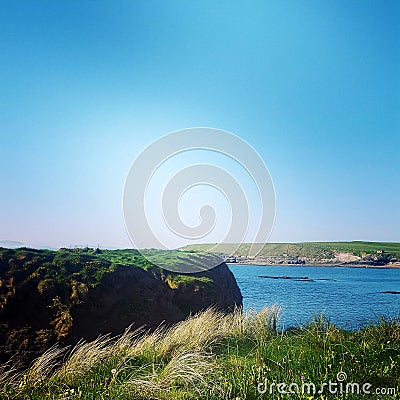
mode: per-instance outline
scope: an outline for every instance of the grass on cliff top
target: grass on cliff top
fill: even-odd
[[[315,242],[293,243],[277,243],[255,244],[255,248],[259,256],[263,257],[278,256],[295,256],[304,257],[317,260],[334,258],[335,252],[348,252],[361,257],[368,255],[376,255],[378,250],[396,257],[400,261],[400,243],[352,241],[353,242]],[[182,249],[186,250],[219,252],[227,254],[233,254],[237,256],[247,256],[252,245],[248,243],[241,244],[236,250],[237,244],[221,243],[223,244],[199,244],[187,246]]]
[[[71,350],[54,347],[34,362],[28,370],[22,372],[12,371],[12,364],[0,366],[0,399],[65,399],[182,399],[224,399],[347,399],[374,398],[397,399],[400,388],[400,328],[399,319],[383,320],[376,324],[356,331],[341,330],[319,317],[306,326],[279,333],[276,328],[280,310],[276,305],[256,313],[252,312],[243,315],[240,311],[225,315],[211,309],[196,315],[170,328],[161,327],[152,333],[141,330],[132,331],[128,329],[122,336],[112,339],[105,336],[89,343],[81,342]],[[338,382],[338,372],[348,375],[343,388],[348,382],[360,384],[371,383],[370,394],[329,394],[327,387],[322,394],[314,394],[312,384],[316,385],[316,390],[320,390],[323,383]],[[292,394],[280,394],[275,383],[291,384]],[[382,397],[375,394],[376,389],[392,392]],[[256,388],[264,389],[266,381],[267,392],[262,396]],[[302,393],[303,382],[307,384]]]
[[[167,250],[158,250],[152,249],[140,251],[134,249],[104,250],[85,248],[50,250],[42,250],[26,248],[12,249],[0,248],[0,278],[5,274],[10,274],[17,278],[16,281],[24,281],[34,279],[39,280],[54,281],[60,284],[74,280],[90,285],[96,286],[106,274],[111,273],[120,267],[136,267],[146,270],[161,271],[161,266],[170,270],[177,270],[178,272],[172,275],[176,282],[188,283],[197,279],[195,276],[183,276],[180,280],[174,275],[179,275],[179,266],[192,267],[198,270],[207,269],[208,263],[214,261],[216,256],[189,251]]]

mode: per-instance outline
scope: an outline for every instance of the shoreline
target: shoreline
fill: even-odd
[[[280,267],[278,266],[287,267],[319,267],[342,268],[359,268],[380,269],[400,269],[400,262],[389,264],[382,265],[360,264],[331,263],[319,263],[291,264],[284,264],[286,263],[279,264],[275,264],[260,262],[242,262],[234,263],[226,262],[227,266],[232,265],[244,266],[251,265],[263,266]]]

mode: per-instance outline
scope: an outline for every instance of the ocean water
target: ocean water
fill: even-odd
[[[308,321],[312,321],[315,314],[323,314],[331,322],[338,326],[348,329],[355,329],[377,321],[381,316],[390,317],[400,316],[400,294],[381,293],[387,291],[400,291],[400,269],[354,268],[298,266],[268,266],[229,264],[229,268],[233,273],[242,292],[244,309],[258,309],[275,303],[281,305],[283,309],[280,320],[280,326],[285,328],[302,325]],[[293,279],[281,279],[261,278],[258,276],[287,276]],[[310,280],[295,280],[296,277],[308,277]]]

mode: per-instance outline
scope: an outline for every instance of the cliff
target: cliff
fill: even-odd
[[[63,345],[73,344],[81,339],[92,340],[102,333],[116,335],[132,324],[136,327],[145,326],[151,330],[163,322],[170,324],[182,320],[191,313],[195,313],[211,306],[227,312],[242,304],[242,296],[233,275],[224,263],[210,270],[188,275],[174,273],[161,269],[150,263],[135,250],[124,250],[104,251],[88,249],[61,250],[56,251],[25,249],[0,249],[0,360],[5,361],[17,353],[15,359],[24,365],[57,342]],[[167,255],[173,261],[175,256],[177,262],[189,262],[196,256],[179,252],[172,252]]]

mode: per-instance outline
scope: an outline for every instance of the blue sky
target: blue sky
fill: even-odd
[[[125,177],[133,160],[145,146],[168,132],[194,126],[210,126],[234,132],[255,147],[266,163],[274,180],[277,200],[276,222],[271,241],[348,240],[400,241],[400,210],[399,160],[400,131],[400,3],[396,1],[256,1],[252,2],[236,1],[147,1],[3,1],[0,11],[0,75],[0,182],[2,189],[0,200],[0,239],[16,240],[32,245],[101,244],[105,246],[130,246],[122,215],[122,193]]]

